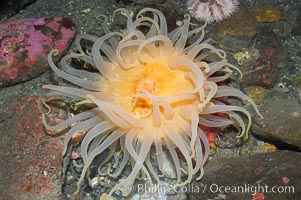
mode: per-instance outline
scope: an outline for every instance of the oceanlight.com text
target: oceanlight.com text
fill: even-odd
[[[249,184],[240,185],[226,186],[215,184],[211,184],[209,185],[205,184],[203,190],[204,192],[208,190],[212,193],[248,193],[252,194],[259,193],[280,193],[278,194],[285,193],[294,193],[294,186],[271,186],[264,184],[251,185]]]

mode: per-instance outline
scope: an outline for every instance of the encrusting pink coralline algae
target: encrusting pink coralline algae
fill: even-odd
[[[67,49],[75,34],[75,25],[71,19],[69,18],[58,16],[46,16],[48,17],[36,18],[32,18],[17,20],[10,20],[0,25],[0,88],[6,86],[32,79],[45,71],[49,68],[47,61],[47,55],[52,48],[59,49],[60,53],[56,59],[57,62]]]
[[[204,22],[210,23],[215,22],[213,21],[219,22],[231,16],[234,12],[238,10],[239,2],[238,0],[209,0],[206,2],[204,2],[200,0],[189,0],[187,4],[188,9],[190,12],[191,16],[201,21],[206,21]]]

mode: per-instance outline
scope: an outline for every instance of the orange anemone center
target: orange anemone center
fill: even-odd
[[[112,81],[106,80],[106,84],[108,88],[107,92],[110,93],[117,94],[116,104],[125,109],[134,116],[138,118],[145,118],[146,115],[150,113],[152,108],[151,101],[146,97],[136,97],[137,94],[139,94],[139,89],[143,89],[152,94],[161,97],[166,97],[186,92],[194,88],[194,86],[191,80],[185,76],[187,69],[183,68],[170,69],[166,60],[162,59],[152,63],[143,63],[136,66],[130,69],[126,70],[120,67],[116,71],[118,75],[117,79]]]

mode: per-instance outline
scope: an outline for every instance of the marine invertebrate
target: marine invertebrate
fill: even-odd
[[[230,125],[235,125],[239,129],[238,137],[245,135],[250,127],[251,117],[248,111],[241,107],[222,104],[217,98],[225,96],[233,96],[247,100],[252,103],[251,99],[238,90],[227,86],[218,86],[218,82],[225,81],[236,67],[227,62],[225,52],[210,45],[210,40],[204,40],[204,26],[191,30],[189,25],[190,17],[186,15],[181,26],[168,33],[165,16],[158,10],[149,8],[140,10],[134,21],[126,9],[118,9],[113,13],[122,12],[127,18],[127,25],[123,32],[110,32],[107,24],[103,23],[104,34],[100,37],[80,33],[75,42],[79,52],[66,55],[60,62],[61,70],[52,62],[52,56],[58,54],[57,50],[52,50],[49,54],[48,60],[53,72],[81,88],[61,86],[46,85],[42,88],[51,90],[52,94],[64,95],[79,100],[78,104],[94,104],[94,108],[81,113],[56,126],[48,126],[43,115],[44,124],[48,129],[59,130],[67,127],[76,122],[79,122],[69,130],[65,138],[64,153],[73,134],[81,130],[88,130],[81,144],[81,153],[84,163],[84,167],[78,185],[78,189],[93,159],[109,147],[110,152],[102,164],[108,163],[117,147],[123,151],[123,157],[116,172],[109,175],[116,177],[122,172],[126,164],[130,162],[132,169],[128,177],[122,180],[110,191],[109,196],[122,187],[130,187],[138,174],[143,173],[150,182],[154,180],[159,183],[160,178],[155,171],[154,166],[163,174],[162,165],[162,151],[169,151],[175,166],[177,177],[172,186],[179,187],[191,182],[193,175],[199,172],[199,179],[203,174],[203,166],[207,159],[210,148],[208,140],[203,131],[199,128],[199,124],[211,127],[222,127]],[[71,59],[79,59],[90,65],[96,72],[73,68]],[[180,150],[188,166],[183,169],[187,174],[186,180],[182,181],[183,172],[176,152],[176,148]],[[80,44],[81,39],[90,40],[93,44],[91,51],[84,51]],[[150,156],[152,146],[156,154],[156,166],[151,165]],[[247,126],[237,113],[242,112],[248,119]],[[191,35],[198,35],[197,40],[192,40]],[[217,112],[225,113],[221,116],[215,116]],[[152,14],[152,18],[148,17],[148,13]]]
[[[214,21],[219,22],[231,16],[234,12],[238,10],[239,0],[209,0],[205,2],[204,2],[200,0],[189,0],[187,4],[188,9],[193,17],[201,21],[206,21],[204,22],[210,23]]]

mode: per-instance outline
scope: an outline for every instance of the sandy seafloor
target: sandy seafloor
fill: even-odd
[[[87,33],[97,35],[101,33],[100,27],[101,19],[99,16],[104,14],[110,17],[115,8],[124,7],[136,11],[143,7],[154,6],[152,2],[157,3],[161,1],[148,1],[138,0],[136,6],[128,2],[109,0],[53,0],[39,0],[24,9],[10,19],[21,19],[31,17],[40,17],[48,15],[55,16],[67,16],[73,19],[76,26],[77,33]],[[281,10],[283,16],[281,21],[275,24],[274,28],[281,40],[284,47],[287,51],[288,57],[283,66],[279,67],[278,78],[274,86],[268,89],[271,92],[276,91],[286,95],[290,98],[295,98],[300,103],[301,84],[300,78],[301,74],[301,36],[290,34],[291,28],[294,24],[295,19],[298,14],[298,5],[300,9],[300,1],[280,0],[255,0],[251,1],[243,1],[246,8],[251,10],[255,7],[264,7],[273,8]],[[18,97],[35,95],[44,96],[45,94],[41,87],[45,84],[66,84],[63,80],[54,75],[53,71],[50,70],[31,80],[11,86],[0,88],[0,112],[4,111],[3,105],[7,102]],[[75,166],[71,164],[64,167],[68,170],[65,173],[67,177],[63,186],[64,199],[72,199],[72,192],[76,183],[75,179],[79,174],[74,170]],[[186,13],[186,1],[180,0],[167,0],[163,5],[168,8],[171,8],[179,13]],[[82,199],[98,199],[99,193],[104,191],[100,186],[93,189],[89,189],[85,185]],[[232,157],[238,155],[241,147],[219,149],[219,152],[212,157]],[[171,199],[178,200],[182,199],[193,198],[183,194],[169,197],[165,197],[161,196],[160,199]],[[151,199],[150,197],[136,196],[134,194],[129,197],[124,199]],[[113,30],[120,30],[123,26],[119,20],[112,27]],[[281,145],[281,148],[297,151],[295,147]],[[284,77],[294,77],[295,82],[287,79]],[[296,103],[296,110],[300,110],[300,105]],[[285,89],[278,87],[280,83],[284,85]],[[208,25],[209,31],[215,28],[210,28],[211,25]],[[296,166],[297,171],[300,170],[300,166]],[[223,199],[222,195],[215,199]],[[74,49],[74,44],[72,44],[70,49]],[[256,138],[257,144],[261,143]],[[245,92],[247,88],[242,88]]]

